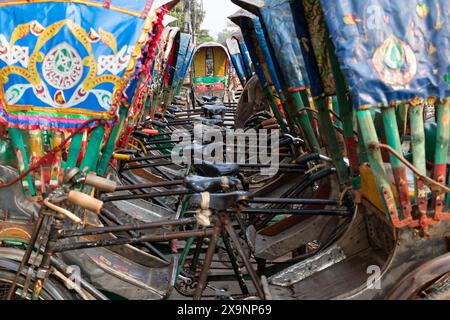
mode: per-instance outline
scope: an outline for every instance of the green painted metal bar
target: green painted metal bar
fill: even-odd
[[[314,109],[315,106],[313,102],[311,106],[311,103],[310,98],[312,95],[310,90],[309,89],[305,90],[298,91],[302,100],[303,106],[306,106],[304,107]],[[307,109],[306,112],[309,118],[310,123],[313,124],[315,120],[313,111],[309,109]]]
[[[338,99],[337,100],[337,96],[333,96],[329,98],[331,99],[331,105],[332,109],[337,116],[339,116],[340,119],[341,117],[341,112]],[[341,120],[337,119],[336,118],[335,122],[338,127],[342,129],[343,129],[343,124]]]
[[[411,220],[411,203],[409,197],[407,174],[405,165],[394,155],[390,154],[390,159],[393,173],[401,205],[401,211],[404,218]],[[401,146],[400,136],[398,130],[398,126],[395,111],[395,106],[390,106],[382,109],[382,113],[383,121],[387,143],[389,145],[400,154],[403,154]]]
[[[376,183],[380,198],[384,208],[387,217],[394,225],[398,225],[398,214],[390,184],[386,177],[386,173],[383,162],[380,150],[372,147],[372,144],[379,144],[370,109],[364,109],[357,112],[357,116],[360,127],[360,131],[364,144],[373,175]]]
[[[176,275],[175,279],[177,279],[179,275],[183,270],[183,267],[186,259],[192,247],[193,242],[197,238],[191,237],[186,240],[185,246],[180,256],[178,266],[176,271]],[[186,196],[182,205],[182,207],[180,215],[180,219],[184,217],[184,215],[187,210],[189,206],[189,202],[190,196]],[[195,225],[194,230],[198,229]]]
[[[450,103],[443,101],[437,105],[437,123],[436,138],[435,161],[434,165],[433,178],[440,183],[443,184],[445,183],[446,171],[447,164],[450,129],[450,123],[449,125],[450,117]],[[434,201],[435,213],[435,217],[439,218],[443,210],[444,204],[444,192],[436,192]]]
[[[12,128],[8,128],[8,131],[14,146],[16,150],[19,148],[22,154],[22,158],[25,171],[29,169],[29,162],[28,155],[26,151],[22,134],[22,132],[20,129]],[[33,180],[30,174],[28,174],[26,178],[27,179],[28,187],[29,192],[30,196],[34,196],[36,194]]]
[[[319,152],[320,150],[320,145],[314,131],[308,115],[305,111],[305,106],[303,102],[302,96],[299,91],[291,92],[290,93],[294,101],[295,106],[297,111],[297,118],[300,126],[304,133],[309,143],[312,150],[310,151]]]
[[[269,104],[274,115],[282,131],[286,133],[290,131],[289,130],[279,110],[278,104],[277,104],[269,86],[265,86],[263,89],[264,94],[268,100]]]
[[[97,175],[102,176],[104,175],[107,169],[109,162],[110,161],[116,145],[119,134],[122,130],[125,119],[128,113],[129,109],[122,104],[119,110],[119,121],[112,129],[107,142],[104,148],[104,150],[97,169]]]
[[[89,171],[95,171],[97,164],[99,160],[99,156],[102,143],[104,139],[105,129],[103,125],[98,125],[100,126],[94,128],[91,132],[89,136],[86,151],[80,165],[80,169],[83,170],[87,169]]]
[[[327,50],[329,54],[336,91],[336,97],[339,106],[344,133],[344,138],[346,143],[347,155],[355,175],[358,173],[358,157],[356,147],[356,140],[354,134],[354,127],[353,123],[354,115],[352,105],[347,95],[346,84],[344,77],[340,69],[338,60],[335,54],[335,48],[330,37],[327,37]]]
[[[145,110],[145,115],[149,115],[150,114],[150,110],[151,100],[148,95],[147,95],[144,102]]]
[[[326,97],[323,97],[316,100],[316,104],[318,108],[319,123],[321,130],[322,136],[326,141],[332,158],[336,167],[339,179],[340,184],[349,184],[349,177],[347,164],[345,163],[341,149],[341,145],[338,140],[334,126],[329,113]]]
[[[412,104],[409,108],[411,139],[411,145],[413,157],[413,165],[422,175],[426,175],[426,160],[425,137],[423,117],[424,106],[423,103]],[[415,178],[415,196],[420,214],[420,225],[427,225],[427,198],[428,188],[426,187],[421,179]]]
[[[402,142],[404,140],[403,136],[405,135],[408,121],[408,112],[409,104],[403,103],[401,103],[397,105],[396,112],[397,117],[398,127],[400,131],[400,136]]]
[[[81,131],[80,133],[76,133],[72,138],[70,142],[67,159],[62,165],[62,167],[64,171],[68,169],[69,168],[75,168],[77,165],[78,158],[81,151],[82,144],[83,134]]]

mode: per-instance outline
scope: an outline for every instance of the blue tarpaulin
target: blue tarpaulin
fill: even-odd
[[[264,0],[264,6],[259,9],[266,28],[271,43],[276,57],[287,83],[290,88],[304,88],[311,87],[310,79],[307,76],[307,69],[300,44],[295,31],[295,25],[290,7],[289,1],[285,0]],[[317,88],[316,84],[314,87]]]
[[[417,97],[426,98],[432,96],[443,98],[447,97],[449,92],[449,57],[450,53],[449,36],[449,0],[407,1],[375,0],[343,0],[337,1],[321,0],[327,24],[333,41],[336,47],[336,53],[349,86],[356,107],[367,105],[385,105],[395,101],[402,101]]]
[[[226,40],[226,42],[227,46],[233,66],[242,85],[245,85],[246,81],[245,65],[244,64],[240,50],[239,44],[237,40],[233,38]]]

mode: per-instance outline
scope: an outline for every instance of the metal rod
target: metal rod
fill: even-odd
[[[149,163],[137,165],[129,166],[122,168],[121,171],[131,170],[138,169],[149,168],[153,167],[164,166],[172,165],[175,164],[171,161],[163,161],[161,162],[153,163]]]
[[[191,224],[196,223],[196,218],[183,218],[185,219],[173,220],[169,220],[152,222],[136,224],[126,224],[118,226],[101,227],[80,229],[76,230],[65,230],[60,233],[60,238],[65,238],[78,236],[95,235],[118,232],[133,231],[144,230],[161,227],[176,226]]]
[[[255,197],[249,201],[252,203],[272,203],[293,204],[299,204],[320,205],[339,205],[338,201],[326,199],[303,199],[297,198],[299,199],[287,198],[281,198],[261,197]]]
[[[162,234],[154,235],[148,235],[139,237],[129,238],[125,238],[103,239],[95,241],[86,241],[69,244],[58,244],[55,248],[54,252],[61,252],[73,250],[112,246],[121,245],[132,244],[136,244],[144,242],[157,242],[170,240],[175,239],[184,239],[192,237],[207,237],[213,235],[213,229],[205,229],[198,231],[190,231],[168,232]]]
[[[216,218],[215,220],[214,227],[211,236],[210,243],[209,243],[203,264],[203,266],[200,273],[199,278],[196,289],[193,296],[193,300],[200,300],[207,283],[208,274],[211,263],[215,252],[216,244],[220,235],[222,230],[220,222]]]
[[[172,181],[167,181],[156,183],[147,183],[139,184],[127,185],[123,185],[117,186],[115,191],[131,190],[136,189],[141,189],[159,187],[173,186],[183,184],[184,180],[176,180]]]
[[[246,268],[248,272],[260,298],[263,299],[265,298],[260,279],[244,251],[237,235],[231,223],[229,216],[222,212],[219,214],[222,216],[224,227],[230,238],[233,244],[239,255],[243,261]]]
[[[101,201],[105,202],[118,201],[122,200],[143,199],[154,198],[158,197],[173,196],[185,195],[190,194],[194,194],[194,192],[186,189],[183,189],[179,190],[175,190],[160,192],[154,192],[143,194],[134,194],[126,195],[110,196],[102,197]]]
[[[22,271],[24,267],[28,262],[41,229],[45,215],[44,214],[45,207],[41,206],[36,223],[29,241],[28,246],[21,261],[14,279],[12,282],[6,298],[6,300],[11,300],[12,297],[15,291],[16,286]]]

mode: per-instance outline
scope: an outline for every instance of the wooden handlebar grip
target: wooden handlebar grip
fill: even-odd
[[[108,192],[113,192],[115,191],[117,186],[116,182],[113,181],[102,177],[97,176],[91,173],[89,173],[88,175],[87,173],[85,180],[85,184],[95,188],[101,191]]]
[[[120,160],[124,161],[129,160],[133,157],[132,156],[127,154],[122,154],[114,153],[113,155],[113,159]]]
[[[155,129],[143,129],[142,132],[144,132],[144,133],[149,135],[154,136],[160,133],[159,132],[159,131]]]
[[[98,214],[102,208],[103,206],[103,202],[88,195],[81,192],[73,190],[69,192],[67,200],[71,203],[79,206],[87,210],[89,210]]]

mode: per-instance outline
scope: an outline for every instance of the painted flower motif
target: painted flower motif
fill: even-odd
[[[117,75],[124,70],[128,65],[130,61],[134,47],[130,46],[125,46],[115,55],[101,55],[98,60],[98,65],[97,74],[99,75],[103,74],[108,71],[112,74]]]
[[[46,55],[43,62],[43,69],[42,67],[43,76],[47,83],[58,89],[69,89],[73,87],[81,80],[83,73],[83,62],[78,52],[72,46],[65,42],[62,42],[51,49]]]
[[[419,18],[423,19],[427,16],[429,12],[429,8],[427,6],[424,2],[419,2],[416,7],[416,14],[417,14]]]
[[[413,79],[417,72],[417,59],[410,45],[406,43],[394,36],[391,36],[385,40],[379,48],[377,48],[372,59],[373,64],[376,71],[380,78],[385,84],[390,86],[395,89],[401,88],[408,84]]]
[[[13,65],[19,62],[24,68],[28,67],[29,57],[29,51],[28,47],[21,46],[15,45],[11,45],[3,34],[0,37],[0,60],[5,62],[8,65]]]
[[[66,103],[66,99],[63,91],[62,90],[58,90],[57,92],[56,90],[54,97],[54,101],[57,105],[64,106]]]
[[[353,25],[359,23],[361,20],[356,17],[354,13],[350,13],[352,14],[346,14],[343,18],[344,23],[348,25]]]
[[[39,36],[45,31],[45,27],[44,27],[37,21],[35,20],[31,22],[30,27],[30,32],[35,36]]]
[[[389,43],[385,50],[384,55],[383,62],[384,60],[385,65],[392,69],[398,69],[402,67],[404,63],[403,51],[402,48],[401,44],[398,40],[394,38]]]
[[[90,28],[90,32],[88,34],[88,41],[92,43],[95,43],[99,41],[100,39],[100,35],[92,28]]]

